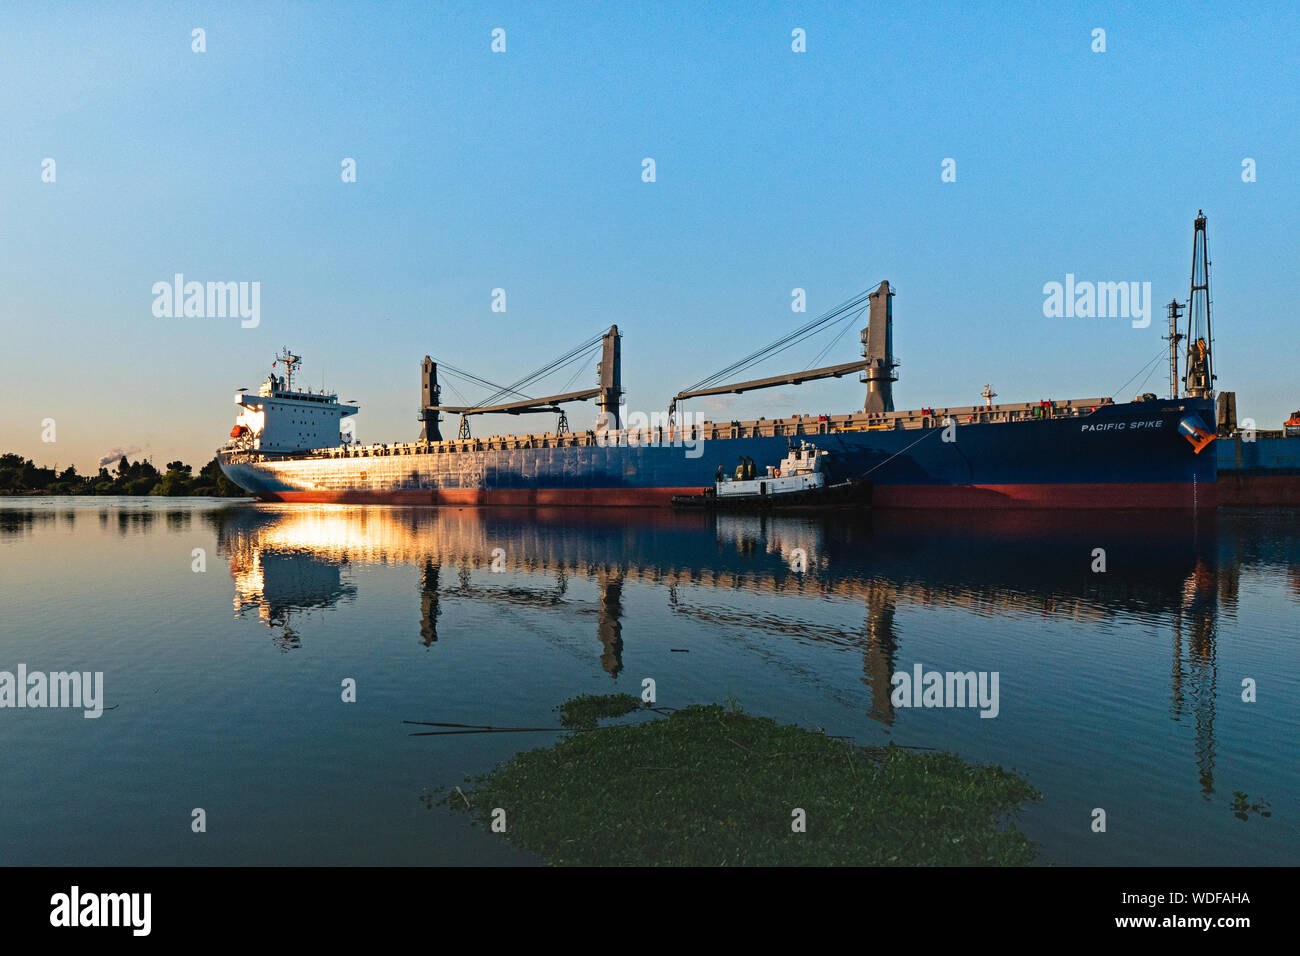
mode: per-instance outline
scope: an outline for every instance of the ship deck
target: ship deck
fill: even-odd
[[[952,407],[933,407],[882,413],[798,414],[780,418],[722,422],[706,421],[689,426],[657,425],[639,429],[501,435],[434,441],[338,446],[282,455],[259,452],[239,443],[229,443],[221,449],[232,460],[279,460],[313,458],[346,458],[438,454],[510,449],[609,446],[638,443],[659,444],[741,438],[810,436],[862,431],[926,429],[941,426],[1014,422],[1083,417],[1112,400],[1103,398],[1065,400]]]

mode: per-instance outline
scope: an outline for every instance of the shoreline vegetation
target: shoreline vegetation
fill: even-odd
[[[1029,865],[1038,849],[1009,819],[1025,803],[1042,797],[1024,778],[998,767],[970,765],[954,754],[898,747],[865,747],[823,733],[747,714],[734,702],[678,708],[646,707],[633,695],[582,696],[561,705],[561,724],[573,732],[552,746],[523,752],[444,795],[440,803],[465,813],[492,833],[504,822],[504,838],[553,865]],[[652,711],[656,717],[630,724],[598,727],[596,720]]]
[[[102,466],[95,475],[79,475],[74,465],[64,469],[39,466],[17,454],[0,454],[0,496],[87,496],[246,497],[247,493],[232,482],[222,473],[215,456],[195,474],[191,466],[180,461],[169,462],[164,471],[160,471],[148,460],[131,462],[124,455],[112,471]]]

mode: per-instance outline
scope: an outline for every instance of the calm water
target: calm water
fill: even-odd
[[[860,519],[677,516],[654,512],[452,510],[253,505],[205,501],[31,499],[0,504],[0,669],[104,671],[106,713],[92,721],[76,710],[0,710],[0,862],[32,864],[515,863],[532,861],[428,798],[522,749],[550,744],[549,733],[412,737],[403,719],[520,726],[552,725],[555,705],[575,694],[639,690],[650,676],[664,705],[737,699],[749,711],[871,742],[938,747],[1022,771],[1045,795],[1019,818],[1047,864],[1291,864],[1300,856],[1300,668],[1296,654],[1300,599],[1300,516],[1264,512],[1154,518],[1131,515],[932,516],[882,513]],[[889,677],[920,662],[926,669],[1000,672],[1000,715],[982,720],[974,709],[895,709]],[[1233,791],[1270,803],[1271,818],[1233,816]],[[1108,833],[1090,832],[1092,808],[1107,810]],[[208,833],[190,832],[194,807],[206,810]],[[357,703],[340,701],[342,679],[357,680]],[[1258,702],[1242,702],[1242,679],[1257,681]],[[807,553],[806,573],[789,570],[795,548]],[[1106,549],[1107,572],[1092,572],[1094,548]],[[205,550],[206,572],[192,571],[194,548]]]

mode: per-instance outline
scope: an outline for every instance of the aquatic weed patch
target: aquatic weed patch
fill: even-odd
[[[465,806],[483,826],[490,826],[496,807],[505,810],[505,838],[557,865],[1020,865],[1033,861],[1035,846],[1012,825],[1005,829],[998,823],[1025,802],[1041,796],[1027,781],[1001,768],[971,766],[953,754],[916,752],[896,747],[864,748],[816,732],[712,705],[696,705],[640,725],[607,727],[578,733],[550,747],[523,752],[471,784]],[[806,832],[791,831],[796,807],[806,812]]]
[[[560,713],[560,722],[565,728],[573,730],[591,730],[597,728],[599,719],[620,717],[641,708],[642,702],[639,697],[629,694],[606,694],[602,695],[582,695],[565,702],[556,708]]]

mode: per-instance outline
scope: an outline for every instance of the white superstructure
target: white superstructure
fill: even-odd
[[[260,385],[256,397],[243,391],[236,394],[234,402],[242,408],[231,434],[230,449],[281,454],[289,454],[348,443],[348,437],[341,433],[341,420],[358,412],[356,405],[339,403],[337,393],[295,389],[291,380],[302,359],[286,350],[273,363],[273,369],[278,365],[284,365],[285,375],[277,376],[274,372]]]
[[[822,458],[829,453],[819,449],[807,442],[803,442],[797,447],[791,447],[778,466],[766,466],[766,474],[749,478],[725,476],[715,484],[717,497],[780,495],[825,487],[825,476],[822,470]],[[744,465],[736,471],[743,472]]]

